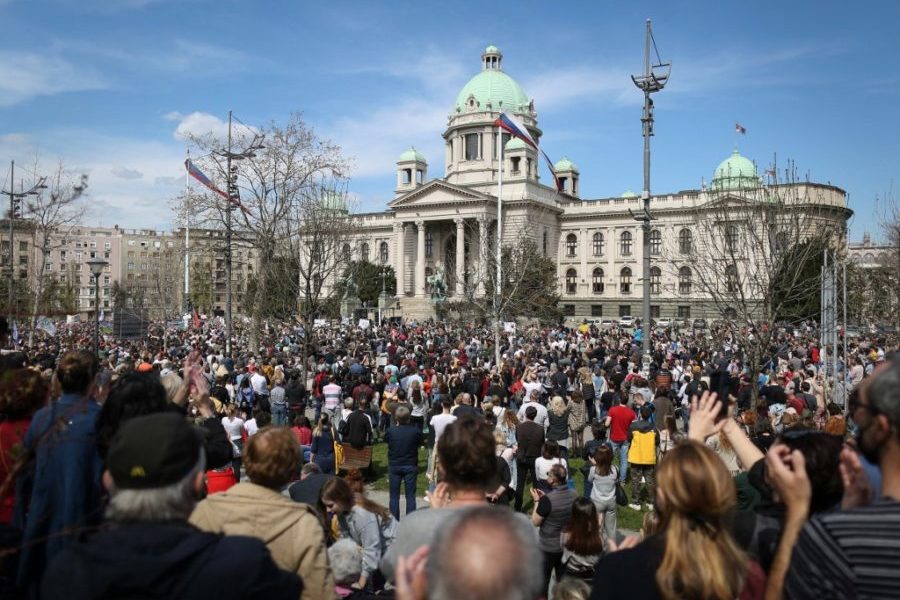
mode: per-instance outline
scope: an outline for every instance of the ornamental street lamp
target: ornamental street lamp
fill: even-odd
[[[95,357],[99,357],[99,318],[100,314],[99,307],[100,303],[99,284],[99,278],[105,268],[109,263],[101,257],[95,257],[86,262],[94,279],[95,303],[95,318],[93,340],[93,350]]]

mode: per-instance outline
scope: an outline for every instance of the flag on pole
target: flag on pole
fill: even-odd
[[[12,339],[15,343],[17,346],[20,340],[20,336],[18,328],[17,323],[16,321],[13,321],[12,332]]]
[[[224,198],[230,200],[229,196],[223,191],[216,187],[214,183],[188,158],[184,162],[188,174],[210,190],[218,194]]]
[[[742,135],[746,134],[746,128],[739,124],[739,123],[735,123],[735,132]]]
[[[247,214],[250,212],[237,198],[231,197],[225,192],[216,187],[214,183],[188,158],[184,163],[188,174],[209,189],[222,197]]]
[[[546,161],[549,169],[554,180],[557,191],[562,191],[561,182],[557,176],[553,166],[553,162],[549,158],[545,152],[538,147],[537,143],[530,134],[525,126],[514,117],[502,112],[493,124],[510,133],[514,137],[519,139],[537,151],[539,151]]]

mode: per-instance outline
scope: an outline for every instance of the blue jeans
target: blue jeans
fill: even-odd
[[[620,464],[619,479],[620,482],[625,482],[628,471],[628,453],[630,444],[627,440],[622,442],[616,442],[610,441],[610,445],[614,452],[619,452],[619,460]]]
[[[288,424],[287,413],[287,404],[273,404],[271,408],[272,408],[272,421],[275,426],[283,426]]]
[[[416,481],[418,473],[418,466],[409,466],[389,466],[389,490],[390,494],[389,507],[391,513],[398,521],[400,518],[400,495],[401,481],[405,487],[406,515],[416,510]]]

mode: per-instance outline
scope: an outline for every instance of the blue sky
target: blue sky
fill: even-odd
[[[504,4],[477,2],[335,2],[220,0],[0,0],[0,183],[7,188],[6,162],[31,163],[37,155],[46,171],[58,161],[91,177],[89,222],[130,227],[168,228],[173,221],[167,203],[183,186],[184,133],[220,129],[229,108],[248,125],[282,121],[299,110],[320,135],[339,143],[356,164],[351,189],[358,197],[360,210],[380,210],[393,195],[395,157],[412,144],[428,156],[431,177],[443,176],[443,130],[459,89],[480,70],[480,52],[490,42],[504,52],[504,68],[536,103],[545,151],[554,159],[567,154],[581,169],[583,198],[606,197],[641,188],[640,96],[627,75],[641,69],[644,20],[651,16],[660,52],[674,63],[670,85],[657,96],[652,183],[654,194],[698,187],[736,145],[763,169],[777,156],[780,168],[793,159],[801,177],[842,187],[850,193],[853,240],[868,229],[877,234],[876,199],[890,193],[900,173],[900,69],[897,65],[900,2],[737,2],[672,0],[657,2],[523,2]],[[746,137],[735,138],[735,121],[747,127]]]

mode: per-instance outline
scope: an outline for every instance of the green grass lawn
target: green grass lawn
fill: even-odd
[[[374,478],[371,482],[373,489],[388,492],[388,474],[387,443],[377,443],[373,449],[373,460],[372,469]],[[643,512],[619,506],[617,516],[617,524],[619,528],[636,531],[640,529],[643,518]],[[421,448],[419,452],[419,460],[420,470],[417,480],[417,496],[421,498],[427,489],[427,483],[425,475],[429,449]],[[573,458],[570,462],[570,468],[574,476],[576,490],[580,493],[583,489],[584,478],[579,468],[585,463],[581,458]],[[523,511],[528,512],[532,511],[532,501],[529,493],[526,489]],[[626,485],[625,488],[630,498],[630,485]]]

